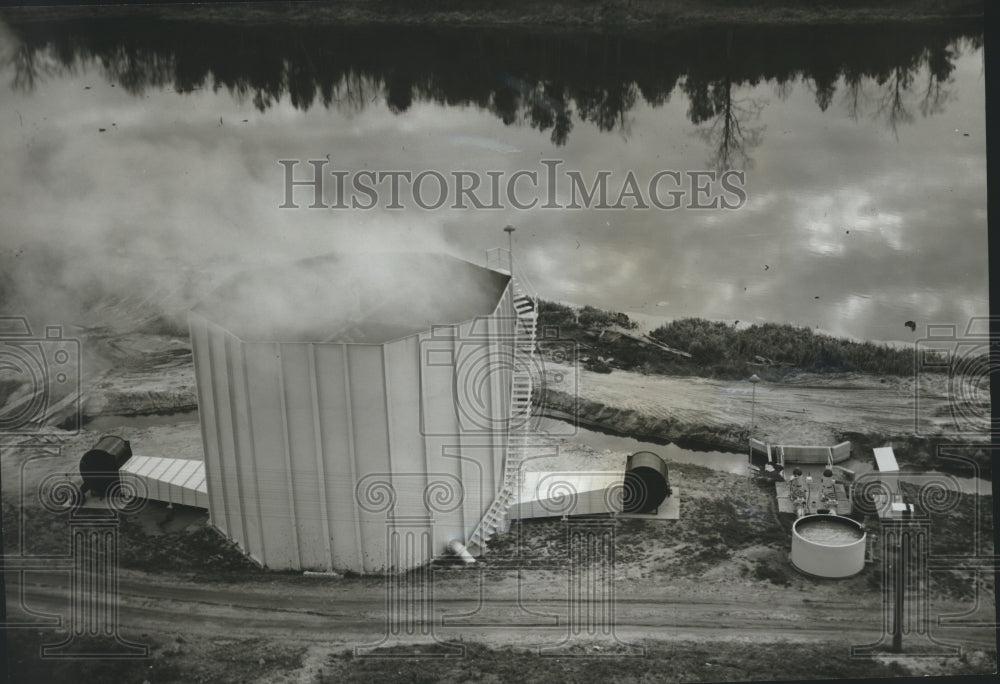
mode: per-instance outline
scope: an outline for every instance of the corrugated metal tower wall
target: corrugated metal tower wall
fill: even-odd
[[[387,516],[428,516],[433,549],[410,560],[412,566],[442,552],[449,538],[465,539],[479,522],[501,484],[510,404],[515,313],[510,285],[491,315],[380,344],[276,342],[246,342],[194,311],[190,316],[211,522],[260,564],[277,569],[348,569],[361,572],[407,569],[389,567],[386,545]],[[387,493],[390,486],[395,503],[389,510],[379,496]]]

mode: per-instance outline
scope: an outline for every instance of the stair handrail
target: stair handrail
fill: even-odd
[[[514,373],[511,377],[512,386],[509,413],[511,419],[518,417],[516,425],[512,419],[508,424],[507,442],[504,457],[502,484],[486,511],[466,541],[480,550],[485,550],[486,543],[492,536],[489,531],[492,526],[499,530],[498,524],[508,512],[516,483],[508,484],[514,473],[519,473],[523,454],[523,438],[527,433],[527,422],[521,415],[522,411],[515,412],[516,403],[513,391]],[[522,294],[531,301],[535,316],[531,318],[529,335],[533,345],[536,334],[538,304],[534,289],[520,268],[515,273],[511,269],[510,251],[502,248],[487,249],[487,268],[494,264],[502,265],[506,254],[508,269],[513,283],[517,284]],[[529,414],[533,388],[529,371],[527,407]],[[515,354],[524,353],[515,345]],[[533,348],[527,354],[534,354]],[[495,271],[502,268],[493,267]]]

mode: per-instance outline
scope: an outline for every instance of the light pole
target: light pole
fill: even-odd
[[[746,379],[750,381],[750,386],[753,387],[750,400],[750,431],[747,435],[747,468],[750,468],[750,472],[753,472],[753,442],[749,441],[753,438],[753,427],[757,406],[757,384],[761,379],[755,373]],[[747,486],[749,489],[750,483],[747,479]]]
[[[515,229],[512,225],[506,225],[503,230],[508,234],[509,251],[508,249],[509,257],[509,268],[512,276],[513,274],[513,262],[512,239],[512,235]]]

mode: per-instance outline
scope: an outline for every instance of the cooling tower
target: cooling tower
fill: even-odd
[[[359,572],[401,571],[421,564],[443,552],[452,539],[483,547],[502,503],[512,406],[517,388],[516,353],[525,315],[534,316],[523,296],[515,294],[510,275],[447,256],[432,254],[333,254],[240,275],[193,309],[190,316],[211,523],[260,564],[275,569],[353,570]]]

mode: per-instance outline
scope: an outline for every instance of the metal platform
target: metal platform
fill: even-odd
[[[522,474],[520,490],[516,494],[516,499],[510,508],[510,519],[517,519],[610,513],[619,513],[621,509],[621,495],[616,493],[623,481],[624,471],[563,472],[527,471]]]
[[[525,471],[522,476],[520,489],[510,509],[511,520],[560,516],[612,514],[619,518],[656,519],[677,519],[679,515],[679,498],[677,489],[671,484],[672,494],[666,498],[654,513],[622,513],[621,499],[624,476],[624,471],[563,472]]]

